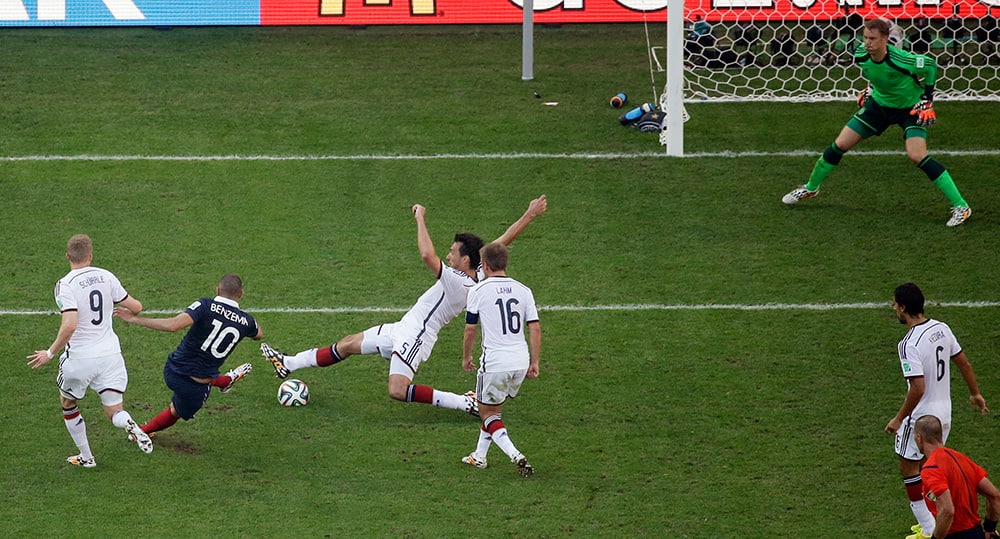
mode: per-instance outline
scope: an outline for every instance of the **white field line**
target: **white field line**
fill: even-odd
[[[537,159],[602,160],[668,157],[664,152],[610,153],[506,153],[484,154],[480,153],[458,154],[365,154],[343,155],[202,155],[178,156],[162,155],[46,155],[0,156],[0,162],[91,161],[188,161],[192,162],[213,161],[347,161],[382,160],[388,161],[484,159],[499,160]],[[746,158],[769,157],[812,157],[820,154],[819,149],[771,152],[756,151],[734,152],[700,152],[686,153],[683,158]],[[935,149],[933,153],[948,156],[1000,156],[1000,150],[955,150]],[[900,155],[902,151],[862,151],[851,151],[851,156],[875,156]]]
[[[805,304],[774,303],[756,304],[617,304],[603,305],[542,305],[537,308],[543,311],[699,311],[708,310],[731,311],[825,311],[855,309],[890,309],[889,302],[865,302],[863,303],[827,303]],[[247,309],[251,314],[262,313],[330,313],[334,314],[379,312],[392,313],[406,312],[409,308],[401,307],[303,307],[251,308]],[[1000,307],[1000,301],[974,301],[970,302],[926,302],[928,306],[971,308]],[[0,309],[0,316],[49,315],[56,315],[58,311]],[[178,310],[145,310],[145,314],[176,314]]]

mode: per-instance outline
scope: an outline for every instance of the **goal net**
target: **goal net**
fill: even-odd
[[[853,50],[861,43],[864,19],[882,16],[895,23],[901,32],[896,37],[901,48],[935,57],[938,66],[935,98],[962,100],[1000,100],[1000,50],[1000,31],[993,10],[1000,12],[1000,0],[959,0],[945,4],[937,0],[881,0],[877,3],[858,0],[824,1],[794,0],[790,3],[779,3],[768,0],[686,0],[684,8],[684,101],[740,101],[744,100],[819,101],[854,99],[863,87],[860,70],[853,64]],[[655,46],[649,51],[656,70],[664,70],[663,47]]]

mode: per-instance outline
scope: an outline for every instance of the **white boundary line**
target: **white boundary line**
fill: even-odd
[[[425,160],[473,159],[480,160],[559,159],[598,160],[652,158],[662,158],[669,157],[663,152],[610,153],[526,153],[412,154],[305,155],[207,155],[203,156],[135,155],[46,155],[0,156],[0,162],[105,161],[181,161],[196,162],[221,161],[331,161],[398,160],[402,161]],[[768,157],[811,157],[820,154],[820,150],[793,150],[781,152],[748,151],[744,152],[701,152],[685,153],[684,158],[745,158]],[[1000,150],[954,150],[934,149],[935,154],[951,156],[1000,156]],[[901,151],[862,151],[851,151],[851,156],[875,156],[900,155]]]
[[[865,302],[864,303],[802,304],[777,303],[755,304],[621,304],[599,305],[561,305],[539,306],[539,310],[546,311],[699,311],[705,310],[734,311],[792,311],[797,310],[818,311],[874,309],[890,309],[890,302]],[[334,307],[296,308],[290,307],[268,308],[251,308],[247,309],[251,314],[264,313],[288,313],[292,314],[307,313],[327,313],[331,314],[380,312],[395,313],[407,312],[408,308],[396,307]],[[975,301],[971,302],[927,302],[926,306],[971,308],[1000,307],[1000,301]],[[56,311],[0,309],[0,316],[41,315],[56,315]],[[176,314],[178,310],[145,310],[146,314]]]

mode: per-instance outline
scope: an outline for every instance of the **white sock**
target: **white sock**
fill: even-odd
[[[506,428],[501,428],[493,433],[492,437],[492,441],[501,448],[508,457],[512,460],[517,456],[521,454],[520,453],[509,437]]]
[[[927,536],[931,536],[934,534],[935,522],[935,518],[929,510],[924,500],[911,501],[909,502],[911,510],[916,518],[922,529],[922,533]]]
[[[299,353],[292,356],[285,356],[283,363],[289,371],[295,371],[304,368],[309,368],[318,367],[316,356],[317,349],[313,348]]]
[[[441,391],[434,389],[432,397],[432,404],[435,406],[465,411],[466,406],[466,399],[464,395],[459,395],[449,392]]]
[[[492,441],[492,438],[490,434],[481,428],[480,427],[478,441],[476,451],[475,449],[474,456],[480,460],[486,460],[489,448]]]
[[[64,411],[64,420],[66,427],[70,434],[75,444],[78,448],[83,459],[92,459],[93,455],[90,448],[86,430],[86,425],[84,419],[77,409],[77,413],[72,419],[66,419],[65,416],[66,411]]]
[[[111,420],[114,426],[121,429],[126,429],[128,421],[133,419],[129,413],[125,410],[119,410],[114,413]]]

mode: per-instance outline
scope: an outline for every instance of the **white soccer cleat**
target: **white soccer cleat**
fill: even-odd
[[[96,461],[93,457],[89,459],[84,459],[80,454],[68,457],[66,460],[69,464],[76,466],[80,466],[86,468],[92,468],[96,467]]]
[[[804,185],[793,190],[782,197],[782,202],[789,205],[794,204],[804,199],[812,198],[818,195],[818,189],[811,191],[806,189]]]
[[[245,363],[227,372],[226,376],[230,376],[231,380],[227,386],[220,388],[220,393],[228,393],[235,384],[247,376],[252,370],[252,363]]]
[[[466,406],[465,411],[469,414],[474,416],[479,417],[479,406],[474,391],[468,391],[463,395],[466,400]]]
[[[480,469],[484,469],[488,467],[487,461],[485,458],[481,459],[477,458],[474,453],[462,458],[461,461],[466,464],[473,466]]]
[[[153,444],[150,436],[142,430],[140,426],[133,420],[129,420],[126,425],[125,429],[128,434],[129,440],[135,442],[141,451],[148,454],[153,451]]]
[[[972,212],[970,207],[956,206],[951,209],[951,216],[946,225],[949,227],[954,227],[962,224],[971,216]]]

